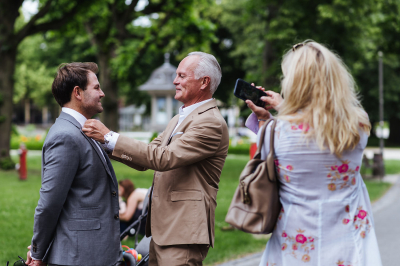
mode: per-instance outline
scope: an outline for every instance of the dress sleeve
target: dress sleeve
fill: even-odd
[[[250,130],[256,134],[258,133],[259,127],[259,123],[257,117],[254,113],[251,113],[249,117],[247,119],[245,123],[245,126],[250,129]]]

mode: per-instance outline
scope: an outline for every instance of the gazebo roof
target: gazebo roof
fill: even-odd
[[[169,59],[170,55],[171,54],[167,53],[163,56],[165,57],[165,61],[163,65],[153,71],[150,77],[144,84],[139,86],[140,91],[168,91],[172,90],[175,91],[175,84],[174,86],[173,81],[175,78],[176,74],[176,70],[177,68],[169,63]]]

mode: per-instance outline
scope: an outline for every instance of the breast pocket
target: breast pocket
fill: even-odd
[[[172,134],[169,141],[169,145],[171,143],[182,136],[183,136],[184,132],[176,132]]]
[[[81,219],[94,218],[99,218],[100,214],[100,207],[82,207],[73,212],[73,218]]]
[[[76,219],[77,220],[69,220],[68,223],[68,229],[71,231],[83,231],[98,230],[102,227],[101,226],[99,219],[87,219],[83,220],[79,219],[80,220]]]
[[[201,201],[202,199],[202,195],[201,191],[195,190],[183,190],[181,191],[172,191],[171,194],[171,201],[175,202],[178,201]]]

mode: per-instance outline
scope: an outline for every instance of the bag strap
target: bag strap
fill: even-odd
[[[273,155],[275,154],[274,147],[274,135],[275,135],[274,133],[277,121],[275,118],[271,128],[270,137],[270,148],[269,155],[275,156]]]
[[[274,144],[273,146],[274,140],[274,133],[276,122],[277,122],[276,119],[272,118],[271,118],[267,120],[261,128],[260,139],[259,146],[258,144],[257,150],[253,158],[256,159],[260,159],[261,157],[261,149],[264,143],[266,129],[269,123],[272,122],[273,122],[271,130],[270,139],[270,149],[269,154],[274,154]]]

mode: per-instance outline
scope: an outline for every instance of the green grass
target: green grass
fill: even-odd
[[[396,160],[386,160],[384,161],[385,167],[385,174],[389,175],[392,174],[396,174],[400,173],[400,161]]]
[[[5,265],[7,260],[11,262],[18,260],[17,254],[25,258],[27,250],[26,248],[30,243],[32,235],[34,210],[39,199],[41,156],[30,156],[28,159],[28,179],[25,181],[19,181],[16,171],[0,171],[0,181],[2,189],[2,193],[0,197],[0,265]],[[218,204],[215,215],[216,219],[215,224],[215,247],[209,251],[205,264],[210,265],[247,254],[262,251],[264,248],[267,240],[263,239],[256,239],[252,235],[241,232],[237,230],[233,231],[221,231],[221,228],[228,225],[224,221],[226,213],[238,182],[238,177],[249,157],[246,155],[229,155],[221,176],[220,188],[218,194],[217,200]],[[113,162],[114,167],[118,180],[125,179],[131,179],[137,187],[150,187],[152,182],[153,171],[139,172],[117,162]],[[390,184],[367,180],[366,183],[372,201],[378,199],[390,186]],[[400,165],[399,161],[385,161],[386,171],[387,174],[400,173]],[[133,248],[135,239],[131,238],[122,243]]]

